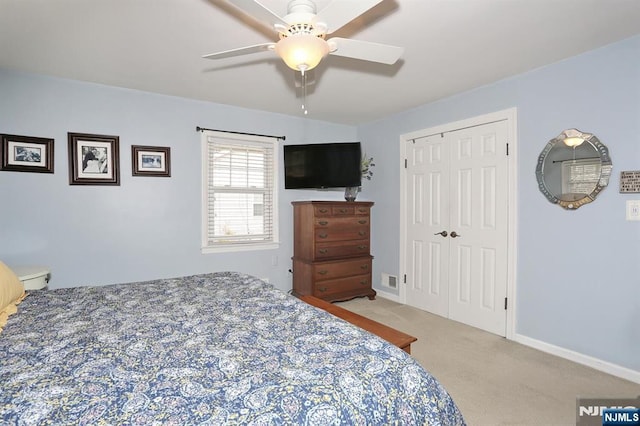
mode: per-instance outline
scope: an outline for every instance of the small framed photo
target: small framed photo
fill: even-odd
[[[54,139],[34,137],[3,134],[1,136],[0,155],[1,159],[0,166],[0,170],[5,171],[30,172],[47,173],[54,173]]]
[[[171,175],[170,164],[170,147],[136,146],[135,144],[132,148],[132,172],[133,176],[149,176],[170,177]]]
[[[69,155],[69,181],[70,185],[119,185],[119,137],[115,136],[75,133],[68,133]]]

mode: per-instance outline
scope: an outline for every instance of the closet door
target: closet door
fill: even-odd
[[[436,135],[407,142],[407,212],[409,216],[406,221],[407,225],[406,251],[408,264],[407,270],[407,286],[406,293],[408,304],[448,318],[449,306],[449,248],[450,244],[448,235],[449,225],[449,148],[442,136]]]
[[[508,240],[507,227],[508,190],[506,145],[507,139],[507,122],[501,121],[408,141],[406,148],[407,155],[406,230],[407,278],[406,299],[408,304],[503,336],[506,334],[506,313],[504,302],[506,296]]]
[[[508,203],[508,170],[506,150],[507,132],[507,123],[503,121],[461,130],[445,134],[445,142],[450,148],[450,184],[449,189],[450,221],[449,304],[449,318],[504,336],[506,332],[506,311],[504,305],[507,291]]]

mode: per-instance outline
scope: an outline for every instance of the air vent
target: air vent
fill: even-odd
[[[397,287],[397,276],[394,276],[386,273],[382,273],[382,286],[394,289],[398,288]]]

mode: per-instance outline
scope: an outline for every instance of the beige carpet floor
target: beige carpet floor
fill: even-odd
[[[439,380],[453,397],[469,426],[526,425],[576,425],[576,401],[578,397],[601,398],[634,398],[640,395],[640,385],[540,351],[475,328],[382,298],[371,301],[365,298],[339,302],[340,306],[417,337],[418,341],[411,345],[412,356]]]

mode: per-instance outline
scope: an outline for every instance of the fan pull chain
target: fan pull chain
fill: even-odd
[[[303,98],[301,108],[303,111],[305,116],[308,114],[308,110],[306,108],[307,83],[307,76],[302,68],[301,73],[302,97]]]

